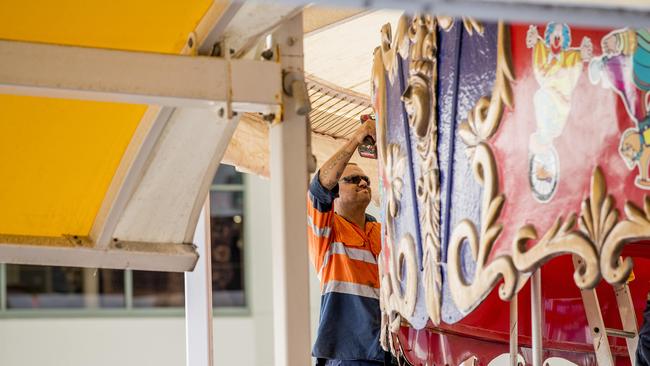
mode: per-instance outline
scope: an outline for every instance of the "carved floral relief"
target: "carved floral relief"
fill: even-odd
[[[644,198],[641,209],[632,200],[624,204],[625,217],[621,218],[613,195],[608,194],[605,175],[597,163],[591,165],[590,182],[583,188],[585,196],[574,195],[579,207],[556,212],[550,224],[541,224],[525,216],[504,216],[505,208],[512,207],[510,192],[503,189],[513,182],[513,177],[501,177],[504,171],[512,173],[510,166],[505,164],[502,124],[507,110],[512,125],[515,115],[538,129],[530,132],[523,146],[530,151],[530,142],[542,135],[548,123],[575,128],[573,105],[584,88],[584,68],[594,62],[592,37],[579,37],[579,46],[571,48],[571,29],[562,24],[549,25],[542,36],[531,26],[520,48],[534,52],[530,66],[538,85],[530,94],[528,115],[516,115],[513,85],[516,81],[511,51],[510,26],[499,23],[496,46],[496,71],[491,93],[480,97],[455,131],[464,144],[464,154],[471,168],[474,180],[481,188],[478,223],[466,218],[451,227],[446,253],[442,252],[440,217],[441,174],[438,157],[437,85],[438,81],[439,34],[461,23],[469,37],[483,37],[486,27],[470,18],[457,23],[445,17],[417,16],[410,19],[404,16],[398,24],[394,37],[388,24],[382,30],[381,46],[375,51],[372,79],[377,120],[378,141],[385,196],[385,243],[381,270],[382,292],[381,299],[385,325],[393,330],[412,315],[421,301],[433,325],[440,325],[443,273],[446,277],[453,301],[462,314],[471,313],[497,285],[499,298],[510,300],[528,279],[530,274],[556,256],[569,255],[579,259],[580,265],[572,270],[576,287],[583,289],[594,288],[602,278],[611,283],[625,283],[632,270],[631,260],[619,258],[623,247],[632,240],[650,239],[650,200]],[[412,137],[410,150],[387,140],[386,84],[398,85],[400,62],[408,67],[403,82],[402,105]],[[397,238],[392,227],[400,220],[403,186],[413,184],[418,205],[418,233],[403,233]],[[542,119],[537,111],[548,107],[549,103],[562,103],[563,114],[554,120]],[[537,197],[534,184],[528,188],[539,204],[557,205],[555,187],[550,195]],[[474,272],[469,276],[464,268],[463,248],[468,248]],[[524,176],[533,174],[544,182],[542,171],[533,169],[525,162]],[[565,132],[552,136],[549,148],[555,150]],[[554,88],[557,81],[570,80],[567,90]],[[409,181],[409,163],[417,172],[415,181]],[[417,268],[418,242],[422,249],[421,268]],[[564,93],[562,99],[553,93]],[[542,94],[548,103],[542,103]]]

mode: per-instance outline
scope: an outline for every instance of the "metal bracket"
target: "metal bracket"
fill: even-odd
[[[283,90],[286,95],[295,98],[295,110],[296,114],[303,116],[307,115],[311,110],[311,106],[304,77],[302,72],[292,71],[283,71]]]

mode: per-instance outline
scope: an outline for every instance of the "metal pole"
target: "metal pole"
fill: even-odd
[[[7,309],[7,295],[6,288],[7,284],[6,277],[6,264],[4,263],[0,263],[0,311],[3,311]]]
[[[532,348],[533,366],[542,366],[542,331],[543,313],[542,308],[541,285],[541,268],[534,272],[531,278],[531,319],[532,325],[531,329],[532,335]]]
[[[275,366],[302,366],[311,364],[310,351],[309,284],[306,225],[306,200],[308,176],[308,141],[309,127],[305,117],[297,114],[297,98],[283,95],[283,122],[270,127],[270,175],[271,179],[273,295]],[[302,11],[284,22],[274,34],[273,38],[278,44],[283,72],[303,74],[303,48]],[[298,96],[295,89],[293,96]]]
[[[617,336],[622,336],[626,338],[626,342],[630,359],[632,365],[636,365],[636,352],[638,345],[638,332],[636,315],[629,288],[626,282],[625,284],[614,286],[618,307],[619,313],[623,327],[623,331]],[[605,333],[610,334],[618,333],[607,329]]]
[[[518,366],[518,302],[518,296],[516,293],[510,301],[510,366]]]
[[[128,269],[124,271],[124,285],[125,305],[125,309],[129,310],[133,309],[133,271]]]
[[[212,292],[210,226],[209,197],[201,210],[193,241],[197,248],[199,258],[194,271],[185,273],[185,309],[186,331],[186,366],[213,366],[212,307]]]

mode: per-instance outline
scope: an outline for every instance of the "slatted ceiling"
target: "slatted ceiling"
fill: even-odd
[[[0,230],[0,234],[39,236],[88,235],[104,196],[124,152],[147,106],[0,95]],[[56,0],[36,3],[25,1],[0,1],[0,39],[179,54],[187,39],[211,4],[210,0],[187,1],[129,0],[97,1]]]
[[[359,115],[372,113],[372,109],[369,97],[356,92],[338,87],[314,76],[308,76],[306,80],[312,109],[309,115],[309,118],[313,132],[337,138],[346,138],[358,128],[359,124]]]

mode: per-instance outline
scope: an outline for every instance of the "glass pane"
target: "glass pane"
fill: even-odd
[[[133,306],[137,308],[162,307],[184,307],[184,274],[175,272],[161,272],[139,271],[133,271]]]
[[[213,184],[217,184],[221,185],[226,184],[243,184],[243,177],[242,179],[243,174],[236,171],[234,167],[229,165],[221,164],[218,169],[217,173],[215,175],[213,180]]]
[[[6,264],[7,282],[7,309],[21,309],[38,308],[49,309],[72,308],[120,308],[125,306],[124,289],[124,272],[117,270],[78,268],[19,265]]]
[[[243,227],[244,223],[243,206],[243,192],[224,192],[214,191],[210,193],[211,225],[213,301],[213,306],[220,307],[245,306],[244,285],[244,266]]]

